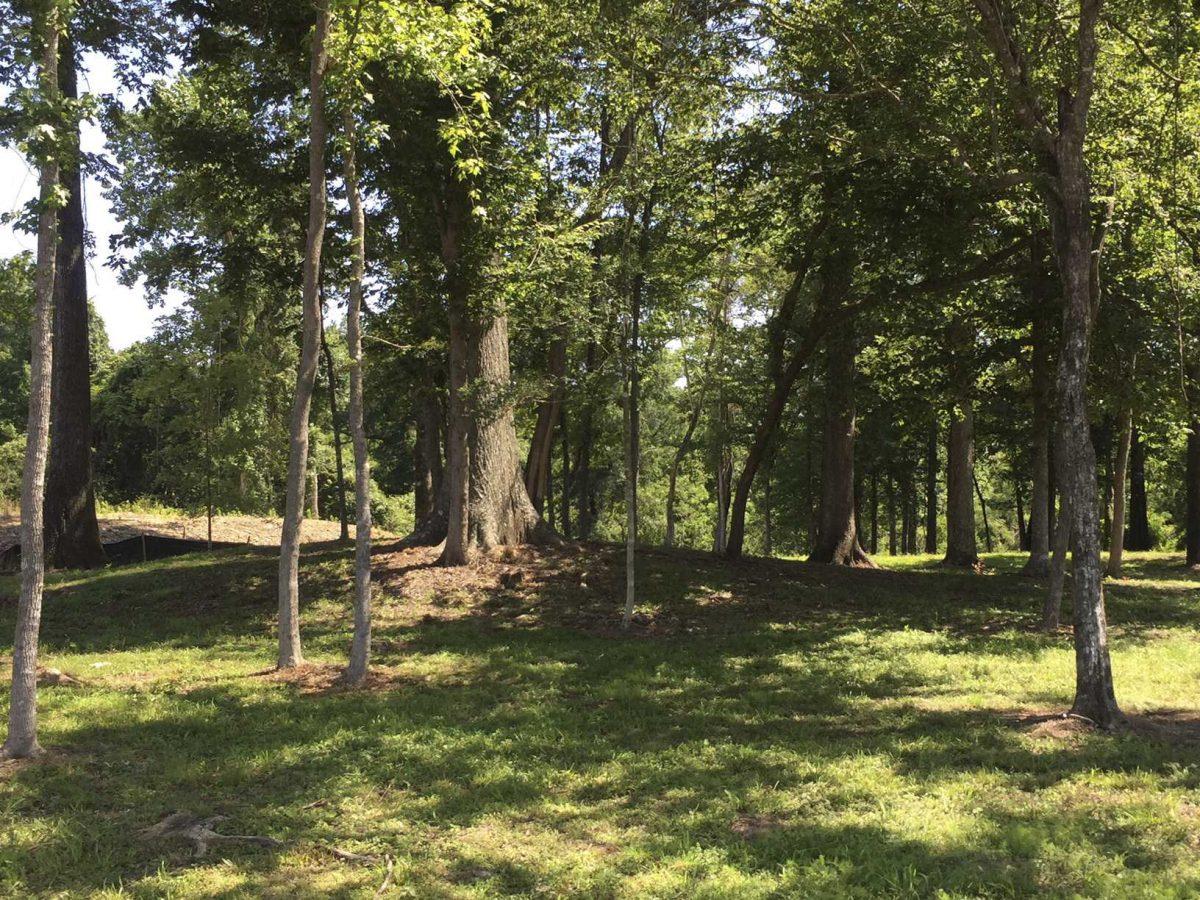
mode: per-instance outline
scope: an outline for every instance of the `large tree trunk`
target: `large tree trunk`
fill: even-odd
[[[513,416],[507,318],[503,310],[497,310],[473,323],[469,333],[468,375],[472,391],[469,509],[469,538],[472,549],[489,550],[496,547],[518,545],[530,541],[540,523],[540,517],[530,501],[524,482]]]
[[[43,162],[40,177],[35,299],[31,330],[30,396],[21,501],[21,581],[13,649],[12,682],[8,719],[8,733],[0,754],[4,758],[25,758],[42,752],[37,739],[37,656],[44,582],[43,505],[49,436],[53,355],[52,336],[57,240],[57,218],[52,202],[58,188],[59,171],[56,149],[45,148],[50,151]],[[58,74],[59,11],[57,2],[42,0],[35,14],[34,28],[42,43],[38,75],[42,102],[56,114],[59,103]]]
[[[1032,488],[1029,517],[1029,557],[1023,569],[1023,574],[1036,577],[1045,577],[1049,572],[1050,548],[1050,511],[1053,501],[1050,495],[1050,443],[1052,412],[1052,380],[1050,362],[1050,343],[1048,309],[1035,310],[1032,331],[1032,395],[1033,409],[1031,441],[1033,449],[1032,472]]]
[[[1111,525],[1110,546],[1107,574],[1113,578],[1121,577],[1124,542],[1125,505],[1126,493],[1126,478],[1131,439],[1132,421],[1132,407],[1127,405],[1122,409],[1116,461],[1113,473],[1113,516]]]
[[[79,132],[77,126],[68,130],[61,174],[67,193],[66,203],[58,212],[59,243],[57,249],[52,390],[54,401],[51,413],[49,458],[45,498],[45,553],[50,565],[63,568],[96,568],[106,563],[96,516],[93,479],[89,325],[81,167],[79,153]],[[71,37],[63,37],[58,68],[62,98],[68,100],[78,99],[75,50]]]
[[[335,462],[339,510],[340,540],[344,542],[349,539],[347,508],[342,445],[337,398],[337,383],[332,354],[327,339],[322,315],[320,330],[320,341],[325,363],[328,401],[330,409],[332,434],[335,453]]]
[[[345,181],[350,208],[352,229],[352,250],[347,327],[347,336],[350,364],[349,425],[353,447],[355,470],[355,508],[356,512],[354,628],[351,649],[345,679],[349,684],[360,684],[365,678],[369,667],[371,646],[371,541],[372,523],[370,489],[370,468],[363,410],[364,396],[361,328],[362,284],[365,267],[365,218],[361,202],[356,164],[356,124],[352,113],[346,113]]]
[[[1146,551],[1153,549],[1153,539],[1149,528],[1145,467],[1145,445],[1138,430],[1135,426],[1132,431],[1129,468],[1130,472],[1129,524],[1126,545],[1127,549],[1135,551]]]
[[[328,60],[325,44],[330,22],[328,0],[316,0],[317,19],[313,34],[310,70],[309,206],[307,238],[303,272],[303,336],[291,422],[285,510],[281,538],[278,593],[279,603],[279,644],[278,665],[281,669],[297,667],[303,663],[299,629],[299,603],[298,574],[309,436],[309,420],[318,364],[320,321],[319,280],[326,211],[324,78]]]
[[[856,347],[853,328],[847,325],[828,335],[826,351],[826,409],[820,516],[816,544],[809,558],[811,562],[874,568],[874,564],[859,544],[855,511],[854,449],[856,430],[856,414],[854,394],[854,380]]]
[[[974,469],[974,413],[971,401],[965,397],[960,399],[958,407],[951,412],[947,456],[947,548],[943,565],[973,568],[979,561],[976,539],[975,514],[975,499],[973,495]]]

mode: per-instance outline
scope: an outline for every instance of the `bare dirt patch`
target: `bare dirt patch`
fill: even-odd
[[[1068,743],[1078,743],[1083,736],[1094,733],[1131,734],[1176,743],[1181,742],[1200,743],[1200,713],[1194,710],[1162,709],[1137,713],[1126,712],[1127,724],[1111,732],[1104,732],[1087,719],[1060,712],[1014,713],[1005,717],[1013,726],[1035,737],[1052,739]]]

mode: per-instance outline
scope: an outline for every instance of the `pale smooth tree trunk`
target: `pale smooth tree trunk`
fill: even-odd
[[[324,107],[324,78],[328,62],[326,42],[330,21],[328,0],[315,0],[317,18],[313,34],[310,68],[309,212],[303,276],[303,336],[291,422],[285,510],[281,538],[278,593],[279,607],[279,640],[278,665],[280,669],[295,668],[303,663],[299,626],[299,560],[305,489],[305,468],[308,460],[309,420],[318,364],[320,323],[319,280],[326,211],[325,146],[327,130]]]
[[[1110,549],[1107,571],[1109,577],[1120,578],[1122,571],[1124,541],[1125,517],[1126,479],[1132,428],[1132,408],[1128,405],[1122,410],[1116,463],[1113,473],[1113,514],[1111,526]]]
[[[363,407],[363,370],[361,329],[362,285],[365,266],[365,219],[360,195],[356,163],[356,124],[352,114],[347,113],[345,130],[347,143],[344,174],[350,209],[352,228],[352,257],[350,277],[347,331],[350,359],[349,425],[354,453],[356,526],[355,535],[355,574],[354,629],[348,667],[345,676],[347,683],[360,684],[366,676],[369,666],[371,646],[371,553],[372,523],[370,489],[370,470]]]
[[[42,752],[37,739],[37,656],[44,583],[43,509],[48,450],[53,356],[52,333],[57,244],[57,213],[53,204],[59,181],[58,148],[49,148],[40,173],[35,301],[31,331],[30,395],[21,501],[21,580],[13,654],[11,695],[7,736],[0,755],[10,759],[34,756]],[[36,14],[35,33],[40,33],[42,44],[38,75],[41,98],[52,111],[58,108],[58,53],[60,22],[57,0],[43,0]]]

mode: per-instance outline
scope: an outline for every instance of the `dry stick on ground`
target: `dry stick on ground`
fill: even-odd
[[[376,898],[383,896],[392,883],[394,872],[394,859],[389,855],[385,855],[385,860],[386,870],[384,879],[375,893]]]
[[[41,753],[37,738],[37,655],[44,582],[43,529],[44,488],[49,444],[52,356],[52,327],[57,237],[57,213],[52,202],[58,188],[59,174],[55,147],[49,147],[41,169],[35,295],[31,338],[30,396],[21,501],[21,581],[14,646],[8,733],[0,755],[9,758],[31,757]],[[52,111],[58,107],[58,47],[60,26],[57,0],[43,0],[37,17],[43,44],[38,73],[42,99]]]

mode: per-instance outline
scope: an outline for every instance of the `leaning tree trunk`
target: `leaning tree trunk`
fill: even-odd
[[[1032,333],[1032,371],[1033,415],[1031,436],[1033,451],[1032,488],[1029,517],[1029,557],[1023,569],[1023,574],[1035,577],[1045,577],[1049,572],[1050,546],[1050,442],[1052,411],[1051,404],[1052,382],[1051,378],[1049,329],[1046,310],[1037,310],[1034,317]]]
[[[31,330],[30,396],[21,502],[21,583],[13,651],[12,680],[7,736],[0,755],[7,758],[31,757],[41,752],[37,737],[37,658],[44,580],[43,531],[43,504],[49,435],[53,355],[52,334],[57,235],[57,215],[52,203],[58,187],[59,171],[56,147],[49,147],[41,167],[34,309]],[[58,4],[52,0],[44,0],[36,14],[35,27],[43,42],[38,74],[42,102],[52,111],[58,110],[58,58],[59,24]]]
[[[815,546],[809,558],[810,562],[865,567],[875,566],[859,544],[855,511],[854,449],[856,428],[856,415],[854,393],[855,347],[853,328],[848,325],[828,335],[826,351],[826,415],[822,474],[820,515]]]
[[[1121,424],[1118,442],[1116,464],[1113,473],[1113,516],[1111,525],[1110,548],[1107,573],[1112,578],[1121,578],[1124,542],[1126,478],[1131,439],[1132,421],[1132,408],[1127,404],[1121,413]]]
[[[62,568],[96,568],[106,563],[96,516],[92,460],[91,371],[81,162],[79,152],[79,125],[67,129],[61,180],[67,191],[66,203],[58,212],[59,245],[57,249],[52,390],[54,401],[51,413],[49,458],[45,497],[45,554],[51,565]],[[75,50],[70,36],[63,36],[58,67],[61,95],[67,101],[78,99]]]
[[[328,0],[315,0],[317,19],[313,34],[310,68],[309,209],[306,248],[303,270],[303,326],[302,345],[292,412],[285,509],[281,538],[278,593],[279,605],[279,668],[293,668],[303,663],[299,626],[299,562],[309,436],[309,420],[318,364],[320,321],[319,279],[326,214],[324,79],[328,58],[325,44],[330,22]]]
[[[958,408],[951,412],[947,456],[947,548],[943,564],[958,567],[974,567],[979,561],[976,541],[974,483],[974,413],[970,399],[962,398]]]
[[[370,469],[363,409],[363,369],[361,327],[362,285],[365,266],[365,219],[360,195],[356,163],[356,124],[352,113],[347,113],[344,176],[350,208],[352,231],[352,250],[347,327],[350,363],[349,425],[353,448],[355,471],[355,507],[356,511],[354,629],[349,661],[345,677],[349,684],[359,684],[365,679],[369,667],[371,644],[371,526]]]

